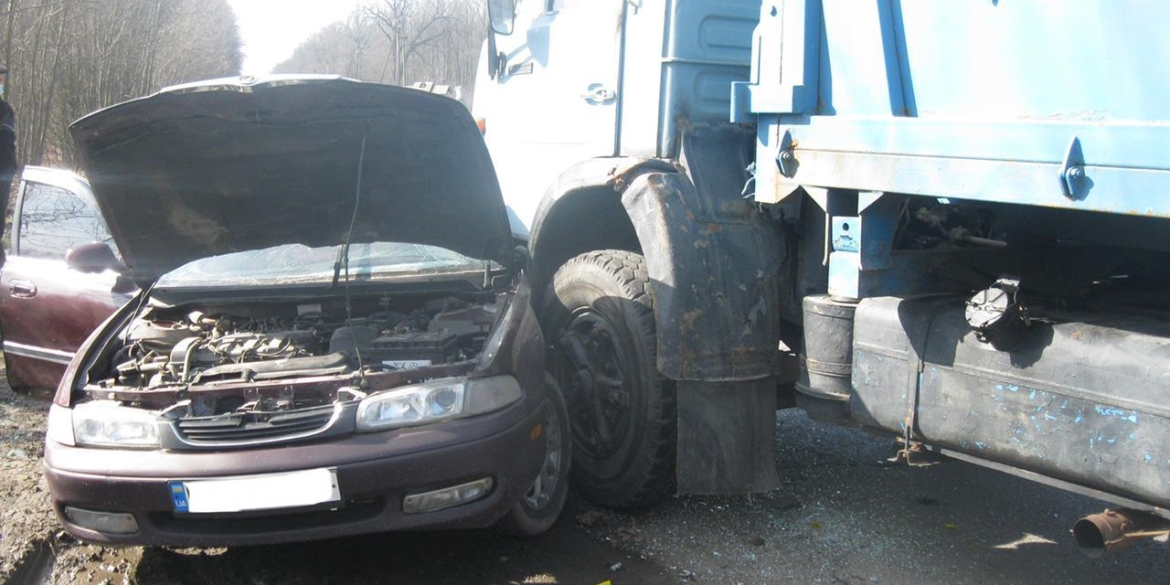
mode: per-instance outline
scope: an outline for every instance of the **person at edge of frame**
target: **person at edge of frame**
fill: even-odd
[[[5,98],[7,94],[4,89],[7,79],[8,70],[4,64],[0,64],[0,213],[7,213],[10,195],[11,185],[16,173],[18,166],[16,154],[16,126],[14,110]],[[0,237],[3,237],[4,221],[0,219]],[[0,248],[0,266],[4,260],[4,251]]]

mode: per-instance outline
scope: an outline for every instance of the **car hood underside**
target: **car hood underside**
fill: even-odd
[[[198,258],[293,243],[320,246],[344,244],[353,221],[352,242],[392,241],[440,246],[472,257],[509,263],[511,230],[490,158],[469,112],[457,101],[410,89],[328,77],[275,77],[262,80],[224,80],[180,86],[96,112],[72,124],[71,132],[100,206],[131,274],[141,285],[176,267]]]

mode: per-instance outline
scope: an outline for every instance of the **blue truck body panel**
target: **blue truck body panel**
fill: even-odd
[[[967,0],[943,3],[926,0],[895,0],[863,3],[844,0],[768,0],[763,3],[755,41],[759,49],[750,82],[733,86],[733,120],[747,122],[757,115],[759,136],[757,202],[780,202],[800,186],[871,190],[1170,218],[1170,134],[1170,79],[1156,69],[1170,60],[1170,38],[1160,30],[1170,19],[1170,4],[1139,0],[1104,2],[1089,0],[1018,1]],[[776,162],[786,144],[798,165],[786,177]],[[1068,189],[1068,170],[1080,166],[1078,188]]]

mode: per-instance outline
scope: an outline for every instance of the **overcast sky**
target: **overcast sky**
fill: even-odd
[[[261,74],[270,72],[271,68],[288,58],[299,44],[327,25],[345,19],[362,0],[228,0],[236,14],[244,47],[243,74]]]

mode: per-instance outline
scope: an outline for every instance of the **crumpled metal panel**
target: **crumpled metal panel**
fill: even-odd
[[[776,374],[779,355],[776,347],[780,325],[778,306],[779,268],[783,247],[775,227],[760,221],[737,224],[698,221],[703,210],[692,182],[684,175],[655,173],[636,177],[621,199],[631,216],[644,251],[656,305],[659,371],[671,379],[716,381],[749,380]]]

